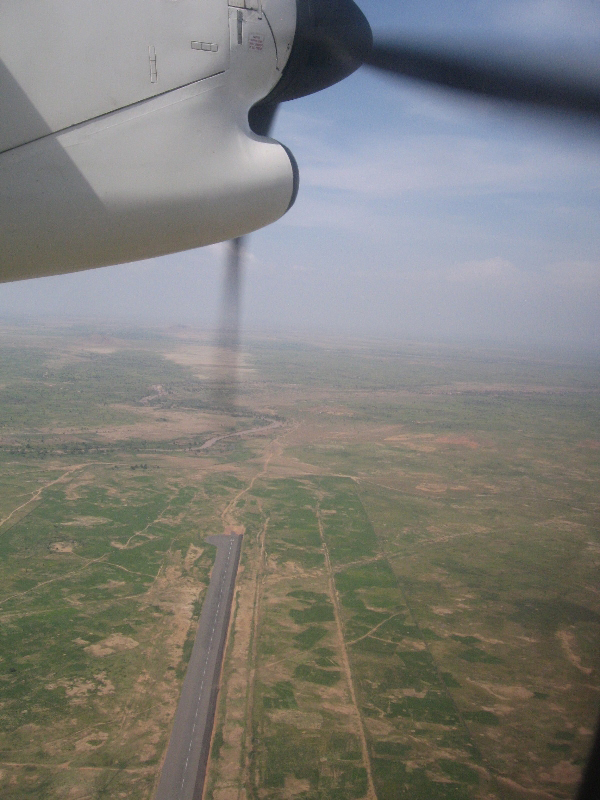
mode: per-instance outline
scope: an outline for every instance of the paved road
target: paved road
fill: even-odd
[[[217,546],[217,553],[208,590],[203,605],[194,645],[182,689],[169,745],[163,766],[155,800],[201,800],[210,745],[221,667],[240,552],[242,536],[232,534],[206,537],[206,541]]]

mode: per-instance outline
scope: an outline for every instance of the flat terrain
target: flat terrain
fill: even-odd
[[[153,798],[215,553],[204,537],[233,529],[245,535],[205,793],[208,800],[282,800],[534,798],[572,798],[600,704],[600,534],[598,529],[600,370],[591,359],[438,346],[256,340],[247,344],[238,409],[233,415],[214,407],[209,382],[212,355],[205,336],[188,329],[141,331],[110,326],[4,326],[0,362],[0,793],[3,798]]]

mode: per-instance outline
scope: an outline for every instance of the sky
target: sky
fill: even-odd
[[[597,127],[568,124],[563,118],[535,116],[407,81],[391,80],[363,67],[346,81],[316,95],[283,105],[273,135],[292,150],[300,167],[300,192],[294,207],[278,222],[247,239],[243,321],[244,330],[434,341],[466,341],[513,345],[562,345],[595,349],[600,342],[600,135]],[[600,34],[600,2],[592,0],[358,0],[375,32],[510,54],[552,67],[597,75]],[[170,256],[76,274],[0,285],[0,318],[45,316],[214,327],[218,316],[225,244]]]

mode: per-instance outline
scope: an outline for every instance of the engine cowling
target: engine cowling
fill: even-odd
[[[248,109],[276,86],[290,53],[295,29],[296,0],[275,0],[278,13],[271,25],[259,0],[231,0],[160,2],[153,0],[110,0],[100,4],[69,0],[6,0],[0,11],[0,100],[4,114],[0,137],[0,281],[63,273],[162,255],[240,236],[275,221],[287,211],[297,191],[298,171],[290,152],[277,142],[256,136],[248,127]],[[94,44],[103,25],[102,54],[94,58]]]
[[[102,4],[68,0],[4,0],[0,8],[0,101],[3,111],[0,134],[0,282],[54,274],[149,258],[241,236],[275,221],[290,208],[298,188],[298,169],[288,148],[251,130],[252,108],[263,108],[323,89],[354,71],[371,45],[370,26],[352,0],[216,0],[165,2],[157,0],[106,0]]]

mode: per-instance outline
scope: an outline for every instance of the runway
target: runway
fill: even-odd
[[[171,737],[154,800],[201,800],[210,746],[223,655],[237,570],[241,548],[242,537],[233,533],[229,535],[218,535],[206,537],[206,541],[217,546],[217,553],[208,590],[204,601],[194,644],[175,717]]]

